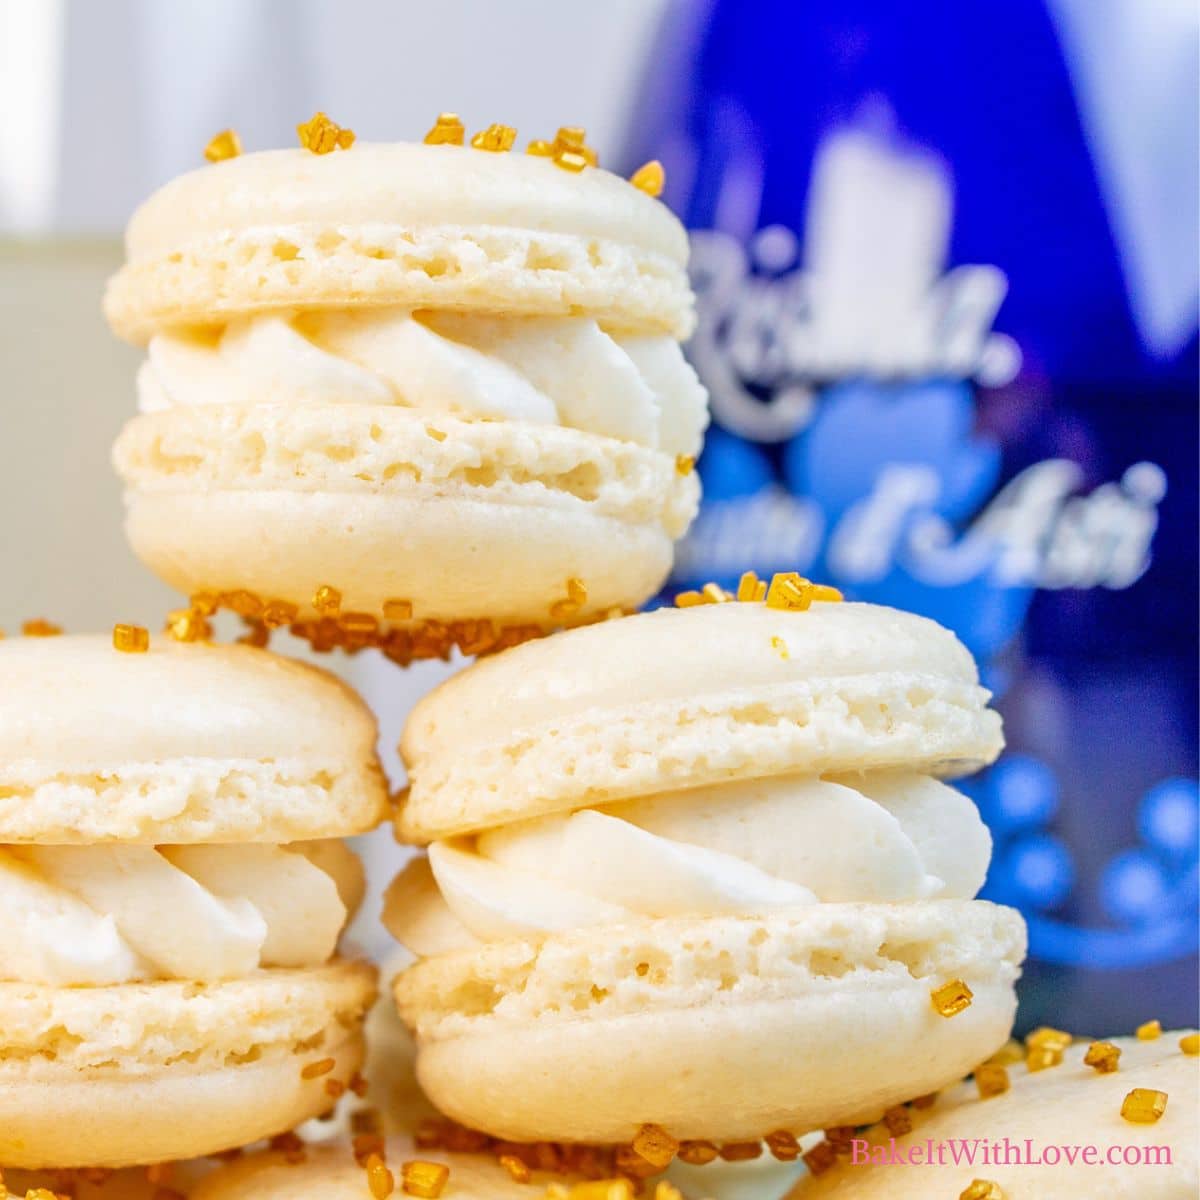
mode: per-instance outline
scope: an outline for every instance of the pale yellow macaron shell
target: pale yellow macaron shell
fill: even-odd
[[[201,168],[167,183],[136,212],[126,235],[128,262],[110,283],[104,307],[115,332],[138,343],[171,326],[208,324],[274,308],[384,305],[550,315],[589,315],[611,325],[688,336],[694,319],[686,273],[687,239],[683,228],[664,206],[617,176],[596,168],[570,173],[544,157],[418,144],[363,144],[322,156],[300,148],[259,152]]]
[[[660,1124],[679,1139],[754,1140],[782,1127],[796,1131],[877,1119],[886,1108],[956,1080],[1005,1041],[1015,1013],[1014,985],[1025,950],[1024,924],[1016,911],[980,901],[935,901],[900,904],[826,904],[756,917],[671,918],[576,930],[539,939],[519,938],[420,961],[396,978],[395,993],[401,1016],[418,1033],[418,1077],[433,1103],[457,1120],[505,1139],[628,1143],[643,1123]],[[934,1010],[932,991],[959,978],[975,993],[970,1007],[948,1019]]]
[[[964,774],[995,759],[1003,745],[999,716],[990,710],[971,655],[951,633],[926,618],[874,605],[818,602],[806,611],[786,611],[758,603],[733,602],[682,609],[666,609],[577,629],[482,660],[442,685],[416,705],[400,744],[413,786],[397,817],[401,837],[420,843],[529,817],[738,778],[903,767],[943,775]]]
[[[375,970],[366,964],[336,961],[318,968],[262,971],[250,977],[209,985],[174,981],[92,988],[60,988],[0,982],[0,1163],[28,1168],[132,1165],[209,1154],[285,1130],[331,1106],[325,1082],[334,1077],[346,1086],[363,1061],[361,1023],[375,993]],[[305,1067],[332,1058],[330,1070],[306,1076]]]
[[[303,839],[346,836],[374,827],[386,809],[386,785],[375,754],[376,725],[366,705],[332,674],[251,647],[180,643],[155,636],[144,654],[116,651],[110,634],[0,640],[0,843],[189,842],[289,842]]]
[[[281,1152],[266,1152],[247,1156],[207,1177],[189,1196],[189,1200],[316,1200],[375,1200],[364,1167],[357,1163],[349,1144],[335,1143],[307,1147],[303,1162],[289,1162]],[[552,1181],[571,1183],[570,1178],[535,1171],[528,1182],[517,1182],[494,1158],[481,1154],[463,1154],[416,1148],[409,1136],[395,1136],[386,1143],[386,1161],[396,1180],[395,1196],[403,1195],[400,1184],[402,1164],[407,1161],[438,1163],[449,1167],[449,1176],[438,1200],[538,1200]]]
[[[948,1145],[946,1165],[858,1166],[843,1164],[796,1187],[793,1200],[953,1200],[977,1178],[998,1184],[1004,1200],[1192,1200],[1200,1191],[1200,1059],[1181,1053],[1179,1030],[1148,1042],[1126,1037],[1110,1039],[1121,1051],[1118,1071],[1102,1075],[1083,1063],[1089,1042],[1080,1041],[1065,1050],[1063,1063],[1031,1074],[1022,1062],[1008,1067],[1010,1090],[982,1101],[975,1083],[967,1081],[940,1096],[931,1111],[913,1111],[914,1131],[896,1139],[904,1152],[929,1140],[946,1145],[954,1139],[1000,1141],[1006,1137],[1023,1149],[1027,1138],[1040,1153],[1046,1146],[1067,1147],[1130,1147],[1143,1156],[1153,1147],[1169,1147],[1172,1164],[1071,1165],[1065,1157],[1056,1165],[953,1165]],[[1167,1093],[1165,1114],[1155,1123],[1132,1123],[1121,1116],[1122,1101],[1134,1087]],[[887,1144],[892,1134],[884,1127],[863,1134],[873,1145]]]

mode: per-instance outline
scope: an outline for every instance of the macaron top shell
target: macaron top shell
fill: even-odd
[[[416,705],[400,744],[413,786],[399,817],[402,834],[420,841],[491,827],[511,820],[737,778],[904,767],[944,776],[962,775],[996,758],[1003,744],[999,715],[990,710],[970,652],[947,630],[927,619],[877,605],[815,602],[807,611],[787,611],[752,601],[670,609],[592,625],[487,658],[442,685]]]
[[[126,233],[128,264],[110,283],[105,308],[117,334],[137,343],[171,325],[291,306],[380,304],[602,316],[633,328],[668,329],[686,337],[694,320],[686,275],[687,237],[683,227],[664,205],[616,175],[600,169],[564,170],[549,158],[444,145],[356,143],[351,149],[319,156],[299,147],[248,154],[198,169],[169,182],[138,208]],[[261,250],[278,270],[278,284],[241,276],[235,268]],[[599,286],[574,295],[570,282],[593,278]],[[230,270],[206,271],[234,248]]]
[[[361,700],[335,677],[313,667],[246,646],[181,643],[155,636],[144,653],[117,652],[109,635],[0,640],[0,843],[47,841],[290,841],[302,837],[340,836],[374,826],[384,810],[387,789],[375,755],[376,722]],[[236,827],[210,821],[214,804],[223,808],[222,777],[244,814]],[[299,825],[289,823],[279,801],[287,794],[308,812]],[[139,809],[136,822],[121,819],[133,804]],[[110,828],[104,810],[117,793],[124,793],[112,806]],[[258,798],[277,813],[255,812]]]

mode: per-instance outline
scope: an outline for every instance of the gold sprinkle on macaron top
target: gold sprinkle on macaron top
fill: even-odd
[[[145,653],[149,648],[149,632],[146,628],[136,625],[119,623],[113,626],[112,643],[115,650],[125,653]]]
[[[1090,1044],[1083,1059],[1084,1064],[1095,1069],[1099,1074],[1105,1074],[1117,1071],[1122,1049],[1108,1041],[1098,1041]]]
[[[423,140],[426,145],[451,145],[462,146],[465,139],[465,127],[458,114],[450,112],[444,112],[439,114],[433,126],[425,135]]]
[[[510,151],[515,141],[517,132],[515,128],[504,124],[494,123],[472,136],[470,144],[473,149],[502,153]]]
[[[1124,1119],[1132,1123],[1148,1124],[1157,1122],[1165,1112],[1168,1100],[1168,1093],[1159,1090],[1143,1088],[1133,1088],[1126,1096],[1121,1104],[1120,1114]]]
[[[348,150],[354,143],[356,134],[351,130],[340,126],[330,119],[324,112],[318,111],[309,121],[296,126],[301,146],[314,154],[323,155],[338,149]]]
[[[1193,1056],[1200,1055],[1200,1034],[1196,1033],[1181,1036],[1179,1043],[1180,1050],[1186,1055]]]
[[[987,1099],[1008,1091],[1010,1084],[1007,1068],[1002,1064],[984,1063],[975,1068],[974,1079],[980,1099]]]
[[[651,160],[637,169],[631,176],[629,181],[634,187],[652,197],[656,198],[661,195],[665,185],[665,173],[662,163],[657,160]]]
[[[441,1196],[449,1179],[450,1171],[444,1164],[421,1160],[411,1160],[401,1164],[401,1186],[406,1195],[429,1198],[436,1198]]]
[[[242,154],[242,143],[236,130],[229,128],[214,135],[204,148],[204,158],[212,164],[234,158]]]
[[[1146,1041],[1158,1039],[1162,1033],[1161,1021],[1154,1019],[1139,1025],[1135,1032],[1138,1040]]]
[[[21,623],[22,634],[27,637],[47,637],[60,636],[63,631],[61,626],[47,620],[39,618],[35,618]]]

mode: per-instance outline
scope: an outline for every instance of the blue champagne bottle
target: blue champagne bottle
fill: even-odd
[[[706,501],[679,554],[672,590],[735,581],[742,570],[797,570],[862,599],[920,611],[953,628],[975,654],[1005,716],[1009,748],[997,766],[966,784],[993,831],[995,854],[984,896],[1022,908],[1032,941],[1018,1025],[1070,1022],[1083,1031],[1121,1032],[1152,1015],[1177,1026],[1196,1023],[1197,817],[1197,240],[1196,17],[1187,6],[1093,5],[1066,0],[965,4],[939,0],[695,0],[670,4],[646,73],[623,166],[658,158],[666,168],[668,202],[691,229],[700,321],[688,352],[712,395],[714,422],[699,465]]]

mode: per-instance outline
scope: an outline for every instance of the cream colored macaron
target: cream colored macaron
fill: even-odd
[[[392,885],[384,921],[420,959],[395,982],[401,1016],[417,1031],[419,1078],[434,1104],[461,1122],[510,1139],[628,1143],[646,1123],[662,1127],[676,1140],[729,1142],[873,1119],[887,1107],[955,1080],[1008,1037],[1026,934],[1016,912],[973,899],[985,876],[991,841],[971,802],[939,779],[992,760],[1001,747],[1000,726],[965,648],[934,622],[871,605],[817,602],[808,583],[782,578],[763,600],[657,611],[558,635],[478,663],[437,689],[414,709],[401,743],[412,787],[396,818],[402,837],[431,845]]]
[[[382,1175],[373,1191],[369,1171],[391,1173],[396,1195],[437,1197],[441,1200],[538,1200],[553,1182],[569,1188],[582,1177],[536,1170],[524,1171],[519,1159],[511,1170],[491,1155],[460,1153],[415,1147],[412,1137],[397,1135],[387,1140],[379,1166],[368,1166],[369,1155],[355,1154],[350,1144],[334,1143],[305,1148],[303,1162],[276,1150],[247,1156],[207,1177],[189,1196],[189,1200],[325,1200],[374,1200],[388,1194]],[[683,1200],[675,1192],[669,1200]]]
[[[148,347],[138,389],[142,414],[127,425],[115,448],[115,464],[127,487],[127,532],[138,556],[183,593],[247,594],[320,644],[381,644],[401,661],[460,647],[472,653],[642,603],[658,589],[671,566],[672,546],[695,514],[699,491],[693,467],[707,418],[705,392],[678,347],[693,323],[686,234],[667,208],[628,182],[598,168],[564,169],[561,155],[498,153],[455,145],[358,145],[325,155],[299,148],[244,155],[191,172],[162,188],[135,214],[127,234],[127,263],[111,282],[105,307],[116,332]],[[339,594],[340,608],[316,599],[322,587]]]
[[[362,1063],[361,1024],[376,989],[374,968],[337,957],[339,934],[363,895],[362,867],[339,838],[371,828],[386,809],[386,789],[374,751],[375,723],[362,702],[330,675],[258,650],[151,639],[142,652],[119,652],[110,637],[81,636],[0,641],[0,1013],[0,1164],[24,1168],[117,1167],[207,1154],[281,1131],[328,1108]]]
[[[1117,1070],[1103,1074],[1085,1063],[1091,1043],[1081,1040],[1065,1050],[1061,1064],[1031,1073],[1022,1061],[995,1070],[982,1089],[979,1080],[963,1082],[939,1096],[931,1109],[909,1113],[913,1131],[896,1137],[885,1125],[857,1133],[831,1168],[797,1185],[791,1200],[1076,1200],[1192,1200],[1200,1189],[1200,1063],[1180,1050],[1181,1030],[1150,1041],[1118,1037],[1105,1044],[1119,1050]],[[955,1163],[953,1155],[973,1152],[976,1161]],[[1008,1090],[981,1099],[980,1093],[1003,1084]]]

